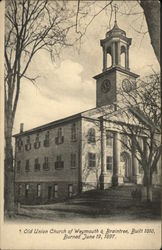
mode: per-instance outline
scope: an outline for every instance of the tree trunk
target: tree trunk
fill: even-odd
[[[9,215],[13,213],[14,213],[15,204],[14,203],[14,176],[13,161],[13,157],[12,138],[12,131],[11,126],[7,126],[7,128],[5,128],[5,161],[4,168],[5,166],[4,172],[5,176],[4,185],[4,197],[5,201],[4,205],[5,213]],[[11,121],[7,122],[10,123],[11,123]]]
[[[148,202],[152,202],[152,172],[151,174],[150,169],[149,165],[146,169],[146,171],[144,171],[144,178],[143,183],[144,185],[143,200],[146,200]]]
[[[157,59],[160,64],[160,1],[158,0],[141,0],[140,3],[140,4],[144,11],[144,13],[146,20],[150,37],[151,41],[151,44],[153,48]]]

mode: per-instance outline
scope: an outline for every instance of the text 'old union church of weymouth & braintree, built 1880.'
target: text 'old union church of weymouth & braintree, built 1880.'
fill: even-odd
[[[131,113],[130,109],[123,113],[121,112],[122,108],[118,108],[124,105],[119,93],[122,91],[127,92],[132,90],[136,85],[136,79],[140,76],[130,71],[129,64],[129,48],[131,44],[131,38],[126,37],[126,32],[119,28],[115,20],[114,27],[106,33],[106,37],[100,41],[101,46],[103,50],[103,71],[94,77],[96,80],[96,107],[86,111],[25,131],[23,129],[23,124],[20,125],[20,133],[14,135],[15,139],[15,197],[18,202],[26,204],[39,204],[68,198],[76,195],[81,192],[98,187],[105,190],[113,185],[123,185],[128,182],[138,184],[142,184],[143,178],[143,171],[135,155],[136,151],[133,146],[133,139],[121,129],[121,122],[126,121],[127,113]],[[153,184],[160,184],[160,162],[158,162],[157,170],[153,175]],[[132,152],[125,145],[126,143],[132,143]],[[111,64],[108,68],[109,58],[111,59]],[[142,134],[140,139],[142,143]]]

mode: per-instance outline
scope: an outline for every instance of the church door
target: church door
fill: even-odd
[[[126,182],[130,181],[131,173],[131,159],[129,153],[125,152],[122,152],[121,155],[121,160],[122,170],[122,174],[124,178],[125,183]]]

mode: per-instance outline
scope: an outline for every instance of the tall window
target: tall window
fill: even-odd
[[[49,168],[49,164],[48,157],[44,157],[43,169],[46,170],[50,169]]]
[[[49,131],[47,131],[45,135],[44,146],[44,147],[48,147],[49,145]]]
[[[94,153],[88,153],[88,166],[91,167],[96,167],[96,154]]]
[[[58,198],[58,185],[56,183],[54,186],[54,198]]]
[[[21,168],[21,161],[18,161],[17,164],[17,172],[20,172]]]
[[[76,154],[75,153],[71,153],[71,168],[76,168]]]
[[[18,151],[22,151],[21,150],[23,146],[23,142],[21,138],[17,138],[16,143],[18,150]]]
[[[111,146],[112,148],[113,144],[113,132],[109,131],[106,131],[106,144],[107,146]]]
[[[34,165],[35,171],[40,171],[40,166],[38,158],[36,158],[35,161],[35,167]]]
[[[25,197],[28,197],[29,193],[29,184],[26,184],[25,187]]]
[[[77,124],[73,123],[71,129],[71,139],[72,141],[76,141],[77,138],[76,133],[76,125]]]
[[[30,167],[29,160],[30,159],[26,160],[25,171],[30,171]]]
[[[94,128],[90,128],[88,131],[88,143],[96,143],[96,139],[95,130]]]
[[[37,149],[41,146],[40,145],[39,134],[38,132],[35,139],[34,148]]]
[[[37,197],[40,197],[41,195],[41,185],[39,183],[37,186]]]
[[[57,155],[55,165],[55,169],[60,169],[64,168],[64,161],[62,160],[62,156],[61,155]]]
[[[26,139],[26,141],[25,150],[28,151],[31,149],[30,136],[28,135]]]
[[[111,156],[107,156],[106,160],[107,166],[107,170],[112,170],[113,168],[113,157]]]
[[[62,127],[58,128],[57,136],[55,140],[56,144],[62,144],[64,141],[64,137],[62,133],[62,128],[60,128]]]

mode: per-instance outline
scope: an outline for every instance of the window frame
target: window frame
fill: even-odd
[[[60,170],[64,169],[64,161],[62,159],[62,155],[57,155],[56,158],[55,164],[55,168],[56,170]]]
[[[88,167],[91,168],[95,168],[96,166],[96,153],[94,153],[88,152]],[[93,158],[94,158],[94,159],[93,160]]]
[[[107,157],[106,155],[106,168],[108,171],[112,171],[113,169],[113,156],[112,155],[108,155]],[[111,161],[107,160],[110,159],[111,159]],[[111,166],[111,167],[110,168],[110,166]]]
[[[95,128],[89,128],[88,131],[88,143],[91,144],[96,144],[96,132]]]
[[[40,158],[35,158],[34,169],[36,171],[40,171],[40,166],[39,159]],[[35,167],[38,166],[39,166],[39,167]]]
[[[57,131],[57,137],[55,139],[55,143],[58,144],[63,144],[64,142],[63,129],[62,127],[59,127]]]
[[[58,184],[54,184],[54,198],[58,198]],[[56,187],[57,187],[57,188],[56,189]]]
[[[49,170],[49,157],[46,156],[44,157],[43,170],[47,170],[45,171]]]

